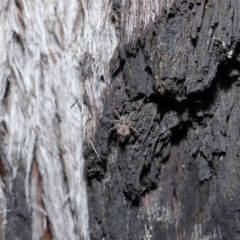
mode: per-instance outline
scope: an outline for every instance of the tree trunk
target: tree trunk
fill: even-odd
[[[239,87],[240,71],[239,16],[240,5],[237,0],[208,1],[192,0],[153,0],[149,1],[125,0],[91,0],[47,1],[5,0],[0,2],[0,91],[1,95],[0,136],[0,162],[1,186],[0,190],[1,224],[0,239],[72,239],[117,239],[147,240],[152,239],[240,239],[239,204],[239,139],[240,95]]]
[[[87,32],[92,26],[86,22],[87,28],[83,23],[83,8],[87,9],[86,3],[75,1],[39,1],[11,0],[13,1],[1,1],[1,24],[0,28],[1,44],[1,101],[1,170],[2,180],[1,197],[2,239],[36,239],[89,239],[86,182],[84,178],[84,160],[82,155],[83,131],[84,111],[82,107],[83,81],[78,61],[83,57],[82,49],[89,50]]]
[[[147,6],[137,1],[131,5],[121,2],[115,2],[113,9],[119,18],[119,46],[110,62],[111,84],[106,91],[103,114],[100,119],[93,143],[95,150],[90,146],[83,150],[87,166],[91,239],[130,239],[135,240],[146,239],[240,239],[239,218],[239,188],[240,183],[239,166],[239,121],[240,115],[239,66],[239,1],[177,1],[163,5],[158,9],[155,1],[148,2]],[[124,135],[123,127],[131,132]],[[125,116],[136,123],[129,122]],[[136,21],[130,24],[132,17]]]

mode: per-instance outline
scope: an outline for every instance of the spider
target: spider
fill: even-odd
[[[135,123],[135,122],[130,120],[128,116],[120,116],[118,112],[115,109],[114,112],[117,116],[119,120],[113,120],[114,124],[114,126],[111,130],[110,128],[110,132],[114,130],[116,130],[117,133],[119,137],[121,142],[123,143],[125,139],[131,135],[131,130],[135,132],[138,136],[139,135],[138,131],[133,127]]]

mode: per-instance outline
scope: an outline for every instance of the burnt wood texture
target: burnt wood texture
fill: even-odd
[[[120,42],[110,63],[111,84],[106,91],[103,112],[99,119],[98,126],[93,139],[94,151],[92,147],[86,144],[84,153],[88,183],[88,197],[90,212],[90,239],[138,240],[179,239],[224,239],[234,240],[240,239],[240,132],[240,41],[240,3],[236,0],[209,1],[191,0],[187,1],[176,1],[150,24],[134,39],[127,43],[122,28],[125,22],[120,20],[125,10],[121,1],[114,1],[112,10],[119,18],[120,24],[119,28]],[[138,134],[134,131],[123,141],[114,127],[114,120],[118,119],[114,111],[129,118]]]

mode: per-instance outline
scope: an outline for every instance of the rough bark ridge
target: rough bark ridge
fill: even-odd
[[[240,177],[238,172],[239,166],[239,123],[240,112],[239,73],[240,49],[239,38],[240,30],[239,19],[240,5],[238,0],[220,1],[179,1],[167,9],[163,5],[161,14],[156,14],[155,20],[147,25],[142,33],[130,42],[125,35],[124,26],[126,7],[121,1],[114,1],[113,12],[118,16],[120,23],[118,27],[120,42],[110,63],[110,71],[112,83],[106,93],[103,113],[93,141],[94,148],[90,145],[86,146],[84,152],[89,183],[90,225],[91,239],[232,239],[239,239],[239,193]],[[111,121],[117,118],[113,110],[117,111],[121,116],[126,115],[135,122],[134,127],[140,134],[131,131],[131,135],[122,142],[116,130],[108,131],[115,126]]]
[[[37,1],[12,0],[0,2],[0,95],[1,99],[0,112],[1,137],[0,142],[0,163],[1,185],[0,191],[1,219],[1,239],[89,239],[87,197],[84,176],[84,160],[82,154],[82,147],[84,136],[83,124],[84,120],[83,97],[83,78],[82,73],[79,69],[79,63],[84,57],[84,51],[91,53],[90,49],[93,43],[88,40],[89,29],[93,28],[88,19],[93,19],[92,14],[99,19],[104,16],[97,12],[102,8],[86,1]],[[99,51],[95,44],[94,51]],[[73,103],[78,100],[73,107]]]

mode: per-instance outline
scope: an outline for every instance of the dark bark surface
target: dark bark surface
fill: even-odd
[[[96,153],[90,145],[85,147],[85,153],[90,211],[90,227],[91,239],[136,239],[240,239],[240,199],[239,192],[240,178],[239,171],[240,167],[239,134],[240,106],[239,75],[240,68],[239,21],[240,4],[238,0],[226,1],[195,1],[177,2],[168,12],[147,28],[144,34],[130,44],[118,47],[110,65],[112,80],[111,86],[106,92],[104,109],[93,144],[96,149]],[[122,116],[126,115],[135,123],[133,127],[138,133],[131,129],[131,134],[122,142],[116,129],[110,131],[114,126],[112,120],[117,119],[114,109]],[[121,14],[121,4],[117,2],[117,9]],[[97,151],[101,159],[96,156]]]
[[[8,223],[6,227],[6,233],[5,237],[6,239],[10,239],[14,236],[18,236],[18,239],[23,239],[30,240],[31,238],[32,227],[31,226],[32,222],[31,215],[31,211],[28,206],[26,202],[26,197],[24,192],[22,188],[23,185],[24,187],[24,179],[23,177],[24,169],[21,165],[18,174],[16,178],[13,182],[12,191],[8,191],[6,195],[7,197],[8,209],[12,209],[11,210],[7,212],[7,221]]]

